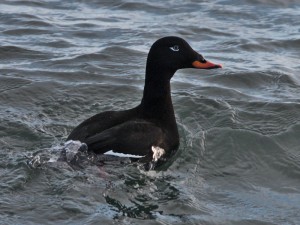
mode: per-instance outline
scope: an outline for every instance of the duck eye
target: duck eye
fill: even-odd
[[[169,48],[173,51],[179,51],[179,46],[177,45],[175,45]]]

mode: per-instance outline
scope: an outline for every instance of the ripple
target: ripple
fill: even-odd
[[[46,34],[50,33],[49,30],[42,29],[26,28],[19,28],[21,29],[16,29],[6,30],[1,33],[3,33],[9,35],[19,36],[20,35],[37,35]]]
[[[249,51],[273,52],[280,52],[289,50],[291,51],[295,51],[295,52],[299,51],[300,45],[300,39],[281,40],[277,40],[275,41],[271,39],[267,40],[258,40],[254,43],[252,43],[249,41],[246,42],[248,43],[236,44],[237,49],[238,48],[240,48],[244,50]]]
[[[135,10],[140,10],[148,12],[159,13],[157,12],[162,12],[161,7],[154,5],[146,3],[132,2],[125,2],[116,7],[117,9],[130,11]]]
[[[55,40],[48,42],[44,43],[40,43],[40,45],[43,45],[48,46],[54,48],[63,48],[61,49],[68,48],[76,46],[70,42],[66,40],[62,40],[62,39],[60,40]]]
[[[300,94],[299,87],[299,82],[291,75],[281,72],[265,71],[267,72],[235,73],[230,73],[223,76],[204,77],[205,82],[209,81],[209,85],[216,86],[220,86],[226,88],[235,90],[243,95],[247,95],[250,97],[255,97],[257,101],[281,101],[285,98],[285,102],[299,102],[295,97],[295,93]],[[237,94],[236,96],[238,99],[239,97]]]
[[[237,111],[236,121],[239,127],[243,126],[245,129],[249,129],[260,133],[266,135],[277,134],[285,131],[298,122],[300,105],[291,103],[262,103],[256,102],[258,103],[248,103],[241,107],[240,105]]]
[[[0,59],[5,60],[10,60],[12,59],[17,60],[24,59],[22,60],[37,59],[44,59],[48,58],[47,53],[42,52],[28,49],[26,48],[14,46],[0,46]]]
[[[63,223],[67,217],[70,223],[90,224],[101,221],[105,224],[140,224],[142,219],[144,224],[244,224],[285,223],[296,224],[299,220],[299,154],[300,112],[299,45],[299,5],[296,0],[243,0],[237,4],[233,0],[185,1],[174,0],[143,2],[124,0],[109,1],[89,0],[60,1],[56,0],[36,1],[5,0],[0,2],[0,43],[0,141],[1,145],[0,162],[0,173],[1,179],[0,200],[3,210],[1,220],[8,224],[21,224],[27,221],[37,224],[44,224],[51,220],[53,224]],[[158,38],[167,35],[178,35],[184,38],[197,50],[210,60],[224,64],[224,70],[179,70],[172,80],[172,98],[181,140],[181,147],[163,171],[155,171],[151,174],[142,173],[134,167],[107,163],[104,167],[90,163],[77,171],[63,164],[52,163],[33,169],[28,168],[26,156],[37,155],[53,157],[52,146],[57,146],[64,141],[71,129],[86,118],[102,111],[127,109],[138,105],[142,96],[146,58],[150,46]]]
[[[15,89],[22,87],[31,83],[31,81],[25,79],[17,78],[0,77],[0,93],[3,92],[10,90]]]

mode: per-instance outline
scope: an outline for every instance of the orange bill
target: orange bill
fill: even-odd
[[[209,69],[222,68],[222,65],[220,64],[215,64],[211,62],[207,61],[203,62],[201,62],[197,60],[192,63],[193,67],[200,69]]]

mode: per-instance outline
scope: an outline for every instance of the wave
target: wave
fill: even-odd
[[[26,79],[19,78],[15,78],[3,77],[0,76],[0,93],[3,92],[14,89],[17,89],[27,85],[31,84],[31,81]]]
[[[37,59],[47,59],[49,56],[45,52],[33,50],[27,48],[16,46],[0,46],[0,59],[5,60],[9,60],[14,59],[12,60],[17,60],[24,59],[22,60]]]
[[[249,51],[263,52],[267,52],[296,51],[298,52],[300,48],[300,39],[275,40],[271,39],[267,40],[265,39],[261,40],[259,39],[254,42],[254,43],[248,40],[243,43],[237,42],[235,45],[236,48],[238,48]]]
[[[51,31],[44,29],[28,28],[19,28],[17,29],[9,29],[2,32],[3,34],[10,35],[18,36],[21,35],[38,35],[47,34],[51,33]]]
[[[243,94],[250,96],[255,99],[257,99],[253,101],[259,101],[259,99],[266,102],[280,101],[289,102],[299,102],[295,96],[300,94],[300,86],[299,81],[290,74],[278,71],[258,71],[256,72],[251,72],[229,73],[224,75],[216,76],[208,76],[201,79],[204,81],[204,85],[207,86],[207,85],[235,90]],[[236,94],[237,99],[240,97]]]

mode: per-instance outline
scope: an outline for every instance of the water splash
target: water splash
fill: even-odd
[[[27,156],[28,160],[27,163],[30,168],[36,168],[42,166],[42,165],[47,163],[64,162],[68,163],[70,165],[79,165],[82,160],[84,160],[92,158],[93,157],[89,157],[88,148],[86,144],[79,141],[75,141],[71,140],[66,142],[62,145],[56,146],[58,145],[51,147],[48,151],[49,155],[44,153],[39,152],[36,154],[32,156]]]
[[[82,156],[86,156],[87,155],[88,147],[86,144],[79,141],[76,141],[70,140],[65,143],[63,148],[61,151],[60,156],[58,159],[58,161],[65,161],[73,164],[79,161]]]

